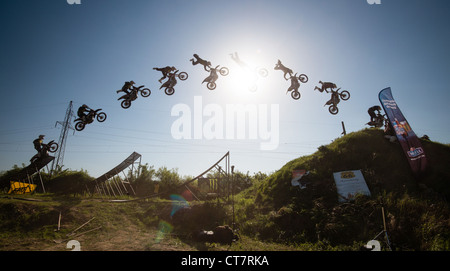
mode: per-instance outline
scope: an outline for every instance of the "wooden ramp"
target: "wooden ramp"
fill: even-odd
[[[97,178],[93,183],[95,184],[93,188],[94,190],[102,195],[115,197],[122,195],[128,195],[135,194],[135,192],[129,181],[128,182],[127,177],[124,173],[125,180],[124,180],[115,176],[131,167],[132,175],[135,170],[139,172],[139,167],[141,160],[141,156],[138,152],[134,152],[122,162],[118,165],[106,173]],[[139,158],[138,166],[136,167],[134,166]]]
[[[28,166],[24,168],[19,172],[11,178],[11,181],[20,181],[24,180],[38,172],[44,167],[56,158],[52,156],[48,156],[41,159],[39,159],[32,163]]]

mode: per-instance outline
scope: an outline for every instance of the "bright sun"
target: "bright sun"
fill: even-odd
[[[245,68],[241,67],[237,67],[232,74],[231,72],[228,79],[230,89],[233,94],[240,97],[247,96],[257,91],[261,84],[262,79],[267,76],[267,70],[263,68],[251,68],[247,67]]]

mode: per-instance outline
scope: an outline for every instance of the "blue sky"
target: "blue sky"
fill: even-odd
[[[369,118],[366,110],[373,105],[379,105],[378,91],[391,86],[393,95],[403,113],[418,136],[426,134],[433,140],[450,144],[450,123],[447,106],[450,96],[447,85],[450,68],[449,2],[434,0],[382,0],[380,5],[369,5],[366,0],[337,0],[223,1],[185,0],[181,1],[113,0],[82,0],[80,5],[69,5],[66,0],[7,0],[0,3],[1,36],[0,53],[0,89],[3,97],[0,102],[0,170],[8,170],[15,164],[26,164],[35,153],[31,142],[40,134],[46,134],[46,141],[59,139],[61,128],[56,122],[62,121],[69,102],[73,101],[75,111],[83,102],[93,108],[102,108],[109,116],[104,123],[93,122],[80,132],[69,133],[64,162],[65,168],[86,170],[95,178],[114,167],[134,151],[142,154],[142,162],[159,167],[177,168],[181,175],[198,175],[230,150],[232,164],[242,172],[273,172],[292,159],[315,152],[320,145],[328,144],[342,133],[341,120],[345,123],[347,133],[365,128]],[[260,151],[261,139],[187,139],[175,140],[171,133],[171,126],[178,119],[170,114],[175,105],[184,104],[194,110],[194,97],[201,97],[204,107],[213,104],[224,110],[228,104],[279,105],[279,145],[275,150]],[[268,77],[259,79],[257,92],[249,92],[238,79],[241,70],[228,54],[238,52],[241,59],[254,66],[265,67],[269,72]],[[331,115],[324,105],[330,96],[313,90],[320,80],[333,82],[352,93],[350,100],[340,102],[338,115]],[[208,74],[199,66],[193,66],[189,60],[195,53],[217,65],[229,67],[230,75],[218,78],[216,90],[210,91],[201,83]],[[121,109],[116,92],[128,79],[149,87],[153,93],[147,98],[139,97],[128,110]],[[187,81],[179,81],[172,96],[164,95],[157,80],[162,76],[152,68],[167,66],[174,66],[190,75]],[[301,99],[295,101],[285,93],[290,84],[282,78],[282,72],[273,69],[278,59],[295,72],[307,74],[310,80],[300,86]]]

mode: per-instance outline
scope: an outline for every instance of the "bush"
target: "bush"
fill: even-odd
[[[47,191],[52,193],[65,195],[70,194],[82,194],[86,190],[87,186],[91,184],[94,178],[88,175],[87,171],[76,171],[66,170],[59,173],[46,182],[45,186]]]

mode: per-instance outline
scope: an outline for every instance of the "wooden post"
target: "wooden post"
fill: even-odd
[[[346,136],[344,135],[346,135],[346,131],[345,126],[343,121],[341,121],[342,126],[343,130],[342,135]]]
[[[383,223],[385,236],[389,249],[392,250],[389,238],[387,231],[385,217],[384,208],[382,205],[382,213]]]
[[[40,169],[39,171],[36,165],[35,167],[37,172],[40,179],[41,184],[43,189],[43,192],[46,193],[42,178],[40,174]]]
[[[60,229],[61,216],[61,212],[60,210],[59,215],[58,222],[57,231],[61,230]]]

